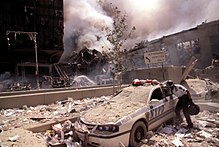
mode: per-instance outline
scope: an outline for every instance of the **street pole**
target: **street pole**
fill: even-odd
[[[40,89],[39,78],[39,73],[38,60],[37,46],[36,37],[36,33],[34,33],[34,40],[35,48],[35,52],[36,66],[36,70],[35,74],[36,74],[37,85],[37,89]]]

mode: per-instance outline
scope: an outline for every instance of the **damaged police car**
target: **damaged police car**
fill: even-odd
[[[169,121],[175,117],[175,106],[178,100],[176,96],[169,95],[166,93],[164,88],[161,84],[141,83],[140,84],[132,85],[123,89],[119,94],[115,96],[107,102],[97,106],[81,115],[79,119],[75,122],[75,130],[78,137],[85,145],[99,146],[104,147],[114,147],[122,145],[135,147],[139,145],[141,141],[146,135],[147,131],[152,130],[158,127],[163,123]]]

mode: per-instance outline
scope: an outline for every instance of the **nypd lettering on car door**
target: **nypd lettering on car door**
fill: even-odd
[[[164,112],[164,104],[162,104],[155,106],[151,106],[149,113],[149,120],[154,118],[155,117],[159,116],[160,115]]]

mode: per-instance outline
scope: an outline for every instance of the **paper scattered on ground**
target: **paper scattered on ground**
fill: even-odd
[[[32,133],[32,132],[21,128],[17,128],[15,129],[1,132],[0,135],[0,146],[3,147],[47,147],[46,141],[41,137],[36,134],[37,133]]]
[[[45,147],[47,142],[43,136],[26,130],[26,129],[35,125],[41,124],[55,120],[59,120],[63,118],[71,117],[89,110],[98,105],[102,105],[99,112],[93,114],[93,116],[104,112],[100,118],[103,118],[102,121],[108,121],[108,118],[113,121],[117,117],[122,117],[143,106],[141,102],[144,98],[141,92],[137,92],[130,96],[129,96],[127,91],[126,99],[121,100],[115,105],[114,101],[109,97],[104,96],[95,98],[89,98],[81,100],[74,100],[69,98],[64,101],[60,101],[53,104],[47,105],[39,105],[35,107],[30,107],[24,106],[20,109],[15,108],[11,109],[0,110],[0,147],[32,147]],[[175,128],[174,124],[171,124],[161,127],[157,130],[148,132],[148,139],[143,140],[141,147],[168,146],[175,146],[174,144],[178,145],[181,143],[185,146],[193,147],[200,146],[208,146],[215,147],[219,146],[219,112],[215,112],[203,111],[196,116],[192,116],[192,120],[194,124],[195,128],[187,131],[186,127],[185,120],[181,127],[177,129]],[[119,108],[122,107],[126,107],[131,108],[127,112],[120,110],[118,112],[108,113],[106,112],[111,110],[109,106],[114,106]],[[195,86],[193,86],[194,91],[198,91],[203,87],[198,84]],[[95,121],[96,118],[91,117],[90,122]],[[65,135],[71,135],[71,131],[65,133]],[[131,102],[131,105],[127,105],[126,101]],[[72,144],[80,144],[77,142],[72,142]],[[59,126],[59,127],[55,129],[60,129],[60,124],[55,127]],[[104,105],[108,103],[112,105]],[[197,82],[192,82],[193,84]],[[204,87],[201,91],[205,89]],[[116,114],[115,116],[112,114]]]

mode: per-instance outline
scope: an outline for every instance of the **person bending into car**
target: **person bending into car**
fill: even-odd
[[[170,79],[168,82],[167,80],[167,85],[170,86],[172,94],[173,94],[178,97],[179,100],[178,100],[175,111],[177,119],[177,120],[179,123],[183,122],[183,120],[180,114],[181,109],[182,110],[184,115],[186,119],[187,125],[188,123],[187,127],[189,128],[193,128],[193,124],[191,120],[190,115],[188,111],[188,106],[192,101],[190,93],[187,88],[186,88],[183,86],[179,84],[174,84]]]

